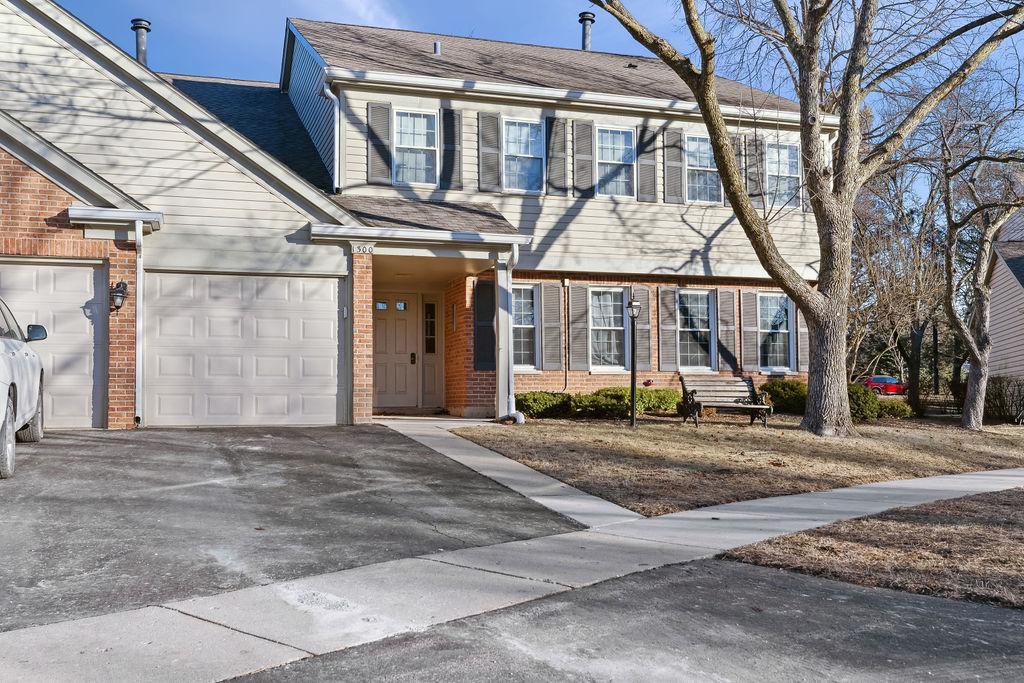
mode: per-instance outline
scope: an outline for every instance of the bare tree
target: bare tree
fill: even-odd
[[[809,395],[802,427],[821,436],[844,436],[853,432],[846,386],[846,341],[850,292],[853,212],[858,192],[866,181],[877,174],[933,110],[983,64],[1002,42],[1024,30],[1024,4],[1001,2],[994,6],[968,2],[851,0],[800,0],[792,7],[783,0],[680,0],[681,13],[695,46],[696,56],[691,58],[637,20],[622,0],[590,0],[621,23],[633,38],[673,69],[695,97],[710,139],[725,192],[762,266],[804,313],[810,335]],[[747,38],[736,42],[743,49],[755,44],[783,66],[799,104],[801,119],[801,152],[808,197],[817,223],[820,257],[818,287],[812,287],[780,252],[771,232],[768,213],[752,199],[735,153],[717,91],[718,43],[723,31],[709,31],[703,17],[721,17],[720,24]],[[902,99],[902,105],[866,131],[863,111],[870,95]],[[823,135],[822,113],[838,114],[839,124],[834,150]]]

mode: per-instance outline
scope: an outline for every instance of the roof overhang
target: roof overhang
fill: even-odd
[[[137,221],[143,221],[145,234],[160,230],[163,217],[161,212],[142,210],[108,208],[85,206],[73,206],[68,209],[70,221],[74,225],[96,228],[121,229],[133,227]]]
[[[479,233],[466,231],[458,232],[423,229],[404,229],[382,228],[310,223],[310,238],[315,242],[360,241],[406,244],[440,244],[464,246],[483,246],[496,249],[526,246],[532,243],[533,236],[514,234]]]
[[[656,112],[677,115],[701,115],[697,102],[675,99],[652,98],[552,88],[451,78],[359,70],[332,67],[326,70],[325,77],[329,83],[410,89],[449,93],[466,94],[569,105],[584,105]],[[721,110],[726,117],[746,121],[787,123],[797,125],[802,122],[799,112],[754,107],[722,106]],[[823,128],[836,129],[841,121],[837,115],[821,115]]]

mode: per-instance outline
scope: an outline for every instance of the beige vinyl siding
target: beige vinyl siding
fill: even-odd
[[[533,245],[522,250],[519,269],[705,276],[766,277],[746,237],[730,209],[720,205],[664,204],[662,137],[658,135],[657,162],[657,203],[642,203],[632,199],[600,197],[585,199],[516,193],[487,193],[478,191],[477,111],[497,111],[510,118],[539,121],[551,115],[571,120],[581,118],[612,126],[640,126],[645,120],[616,113],[581,112],[538,107],[534,108],[351,90],[344,92],[345,125],[346,194],[392,196],[484,202],[495,205],[521,232],[534,236]],[[463,112],[463,192],[366,186],[366,103],[390,101],[395,109],[434,110],[443,105]],[[816,278],[817,236],[812,215],[789,210],[773,222],[773,233],[784,256],[808,278]],[[705,131],[699,120],[671,121],[670,126],[695,135]],[[568,180],[572,183],[572,129],[569,125]],[[787,141],[798,142],[797,130],[779,133]],[[661,126],[667,121],[647,119],[648,125]]]
[[[1001,259],[997,257],[996,263],[991,281],[992,295],[990,332],[993,346],[990,356],[990,367],[992,376],[1012,376],[1024,378],[1024,288]]]
[[[288,95],[299,117],[310,136],[328,172],[333,175],[335,149],[334,144],[334,103],[322,95],[323,75],[324,64],[319,56],[309,50],[304,40],[297,39],[294,44],[290,75],[288,83]]]
[[[0,0],[0,106],[29,128],[153,210],[164,212],[163,230],[146,238],[147,265],[154,268],[187,269],[215,267],[258,272],[309,272],[319,274],[339,274],[336,251],[309,244],[305,226],[309,219],[250,175],[183,122],[173,118],[130,86],[106,73],[19,12],[8,0]],[[224,249],[224,256],[214,263],[209,250]]]

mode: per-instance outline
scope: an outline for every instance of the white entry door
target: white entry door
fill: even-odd
[[[0,297],[5,300],[23,331],[30,324],[41,324],[48,330],[48,339],[31,345],[41,358],[44,372],[44,415],[46,427],[54,428],[103,428],[106,420],[107,376],[107,342],[109,301],[104,268],[95,266],[75,265],[0,263]]]
[[[400,293],[374,295],[374,406],[380,408],[418,407],[419,403],[419,371],[422,360],[419,356],[419,307],[417,294]]]
[[[171,426],[210,425],[300,425],[337,423],[339,286],[338,279],[166,273],[148,273],[146,280],[146,318],[145,417],[147,424]]]

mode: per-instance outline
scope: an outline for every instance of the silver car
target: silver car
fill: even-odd
[[[38,442],[43,438],[43,370],[39,355],[29,347],[30,343],[46,339],[47,331],[40,325],[30,325],[23,332],[4,301],[0,299],[0,480],[13,476],[15,469],[15,441]]]

